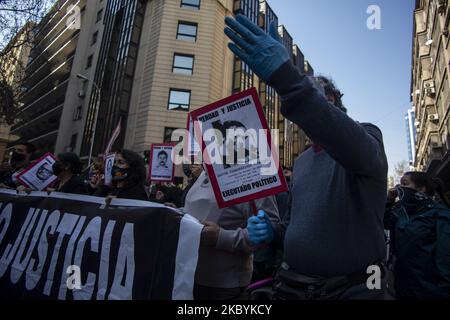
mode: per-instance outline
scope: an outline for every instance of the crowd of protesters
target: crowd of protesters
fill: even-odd
[[[282,168],[290,191],[257,200],[254,205],[241,204],[219,209],[207,172],[202,165],[183,165],[187,183],[183,190],[171,184],[147,185],[145,164],[141,155],[129,150],[117,151],[112,172],[112,184],[105,185],[104,165],[101,156],[84,172],[80,158],[74,153],[58,154],[52,171],[59,179],[46,191],[92,195],[109,199],[120,198],[158,202],[192,215],[203,224],[194,288],[194,299],[242,299],[250,297],[285,300],[296,299],[450,299],[450,203],[441,182],[422,172],[408,172],[402,178],[399,185],[387,191],[388,168],[381,131],[375,125],[359,123],[350,118],[342,102],[342,95],[331,80],[325,77],[311,77],[298,73],[280,40],[274,23],[267,34],[242,15],[227,19],[225,32],[232,41],[229,48],[248,65],[259,77],[277,91],[282,101],[282,115],[303,129],[313,144],[298,157],[293,168]],[[20,140],[11,148],[10,167],[0,173],[0,187],[25,190],[14,177],[36,159],[34,145]],[[380,269],[379,287],[374,289],[367,285],[371,265]]]
[[[171,184],[147,185],[144,159],[132,150],[117,151],[112,171],[112,184],[104,184],[104,162],[102,157],[95,159],[90,167],[84,170],[82,160],[74,153],[59,153],[52,168],[57,180],[45,191],[104,197],[109,200],[119,198],[158,202],[190,214],[204,224],[201,240],[193,297],[198,300],[259,298],[280,299],[444,299],[450,299],[450,204],[442,182],[422,172],[406,172],[397,186],[389,190],[379,202],[383,207],[381,220],[372,210],[377,207],[357,192],[365,192],[373,197],[373,189],[363,183],[354,175],[345,172],[345,167],[338,166],[344,173],[335,173],[337,165],[333,165],[332,173],[352,180],[346,195],[343,181],[335,182],[328,176],[334,196],[327,196],[325,186],[314,186],[310,181],[306,187],[301,187],[308,175],[300,166],[305,157],[315,157],[314,162],[319,162],[321,156],[328,159],[317,167],[325,171],[325,164],[333,159],[322,149],[312,144],[299,158],[294,169],[283,167],[283,172],[289,187],[289,191],[256,201],[256,209],[246,203],[222,209],[218,207],[207,173],[201,164],[183,165],[186,183],[183,189]],[[28,191],[15,177],[41,156],[33,145],[25,141],[18,141],[11,148],[9,167],[0,171],[0,188]],[[363,267],[359,273],[348,266],[342,267],[340,259],[381,266],[383,290],[369,291],[366,284],[368,275]],[[296,241],[308,241],[309,251],[295,257],[305,261],[297,267],[286,245],[288,231]],[[293,209],[293,204],[303,197],[298,191],[311,196],[314,191],[329,202],[342,200],[344,204],[320,202],[320,208],[326,207],[322,214],[313,203],[302,204],[302,209]],[[379,242],[376,232],[379,228],[384,229],[380,257],[363,260]],[[320,259],[321,252],[337,260],[321,266],[321,272],[314,270],[314,259]],[[349,241],[339,249],[352,252],[336,253],[337,248],[326,242],[330,236],[335,241]],[[297,233],[312,233],[313,240],[297,239],[306,235]],[[355,184],[362,186],[365,190],[350,190]],[[325,220],[318,222],[320,214],[327,215]],[[335,269],[344,274],[334,276]],[[370,215],[375,215],[378,219],[370,220]],[[296,219],[305,220],[300,226]],[[356,204],[352,205],[351,200],[354,195]],[[304,274],[301,268],[310,268]],[[307,230],[303,224],[311,224]],[[302,180],[297,180],[300,171]],[[386,256],[387,245],[390,252]],[[338,229],[345,229],[345,234]]]

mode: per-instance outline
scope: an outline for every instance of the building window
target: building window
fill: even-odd
[[[193,42],[195,42],[197,38],[197,34],[198,24],[195,23],[183,22],[180,21],[178,25],[177,35],[177,39],[179,40],[183,40]]]
[[[200,0],[181,0],[181,7],[184,8],[200,9]]]
[[[94,45],[97,41],[98,35],[98,31],[97,31],[93,34],[92,38],[92,42],[91,45]]]
[[[175,142],[177,141],[172,141],[172,135],[174,131],[178,129],[178,128],[169,127],[165,127],[164,132],[163,142],[166,143],[170,143]]]
[[[170,89],[168,108],[170,110],[179,110],[188,111],[190,106],[190,98],[191,92],[188,90]]]
[[[82,119],[82,106],[79,106],[75,108],[73,116],[73,121],[77,121]]]
[[[102,20],[103,9],[102,9],[98,11],[97,14],[96,23]]]
[[[90,68],[92,65],[93,55],[90,55],[87,60],[86,69]]]
[[[174,73],[182,74],[187,75],[192,75],[193,71],[194,61],[194,56],[190,55],[186,55],[180,54],[175,53],[174,55],[172,71]]]

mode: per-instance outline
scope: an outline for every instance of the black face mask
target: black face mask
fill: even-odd
[[[15,150],[14,152],[12,152],[10,159],[11,164],[14,165],[25,160],[26,158],[24,154],[17,153]]]
[[[115,181],[121,181],[125,180],[128,176],[128,168],[121,168],[117,166],[113,166],[112,169],[111,174],[112,172],[112,179]]]
[[[57,176],[60,174],[64,171],[63,164],[62,162],[58,161],[56,161],[52,166],[53,173],[56,177]]]
[[[405,187],[397,187],[399,199],[401,204],[405,209],[409,213],[413,213],[426,206],[432,200],[425,194],[421,192],[411,188]]]

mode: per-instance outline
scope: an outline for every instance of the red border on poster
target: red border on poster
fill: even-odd
[[[217,178],[210,160],[209,154],[205,152],[206,146],[205,142],[202,138],[202,151],[205,158],[205,164],[219,208],[223,208],[242,203],[250,202],[259,199],[274,195],[288,190],[287,182],[284,177],[283,172],[280,166],[277,151],[272,148],[272,140],[268,126],[257,92],[256,88],[252,88],[221,100],[191,112],[192,117],[197,136],[203,137],[201,130],[198,125],[198,120],[201,115],[208,113],[239,100],[241,100],[245,97],[252,96],[260,122],[262,126],[262,129],[266,130],[266,137],[268,145],[270,148],[272,156],[278,169],[278,176],[281,182],[280,186],[268,190],[264,190],[256,193],[238,198],[228,201],[224,201],[222,197]]]
[[[35,161],[32,165],[29,166],[25,169],[16,177],[19,182],[23,185],[28,188],[32,188],[26,182],[21,179],[22,176],[33,168],[41,161],[47,157],[49,156],[55,160],[56,162],[56,158],[52,153],[48,152],[36,160]],[[43,190],[53,184],[56,179],[52,181],[41,190]]]
[[[170,180],[158,180],[152,179],[152,169],[153,153],[154,147],[170,147],[175,148],[176,144],[152,144],[150,149],[149,166],[149,178],[150,182],[174,182],[175,178],[175,164],[173,160],[174,160],[174,149],[172,149],[171,158],[172,156],[172,179]]]

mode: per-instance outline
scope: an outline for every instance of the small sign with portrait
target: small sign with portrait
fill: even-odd
[[[36,191],[42,191],[56,181],[57,177],[53,173],[53,165],[56,160],[54,156],[50,153],[46,153],[18,175],[17,179],[20,183],[26,187]]]

